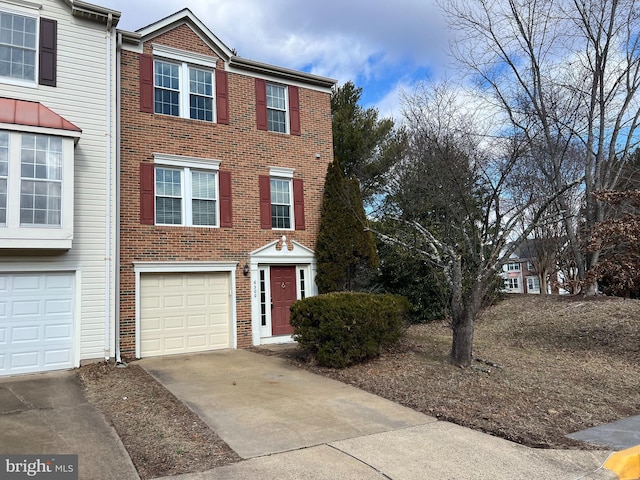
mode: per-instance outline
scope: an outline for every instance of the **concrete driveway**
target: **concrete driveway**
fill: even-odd
[[[265,479],[328,479],[341,478],[410,480],[415,479],[497,480],[530,479],[561,480],[617,478],[612,473],[599,469],[610,452],[592,451],[536,450],[435,419],[345,384],[291,366],[279,357],[270,357],[242,350],[144,359],[138,363],[186,404],[220,435],[246,461],[201,473],[171,477],[175,480],[260,478]]]
[[[45,455],[78,454],[79,478],[92,480],[139,479],[137,473],[120,439],[101,413],[96,410],[85,398],[79,381],[73,371],[57,372],[0,378],[0,454],[40,454]]]

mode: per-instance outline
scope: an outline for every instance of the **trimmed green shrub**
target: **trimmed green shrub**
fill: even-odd
[[[341,368],[370,359],[379,355],[382,348],[395,344],[402,336],[408,317],[410,305],[405,297],[387,294],[377,295],[365,293],[343,292],[336,292],[303,299],[294,303],[291,307],[291,323],[294,328],[293,337],[303,349],[315,357],[320,365],[336,368]]]

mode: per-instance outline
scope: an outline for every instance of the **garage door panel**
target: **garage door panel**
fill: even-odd
[[[184,316],[180,316],[178,317],[164,317],[164,328],[167,329],[183,329],[187,326],[185,324],[185,320]]]
[[[14,326],[11,330],[11,337],[10,341],[12,344],[30,342],[36,342],[40,341],[41,337],[39,330],[40,330],[39,326],[30,325],[32,326]],[[44,341],[44,338],[41,340]]]
[[[37,316],[40,315],[41,303],[39,300],[33,300],[29,301],[26,300],[22,301],[14,301],[12,304],[12,317],[16,318],[17,317]]]
[[[187,327],[191,329],[203,328],[206,329],[208,325],[207,318],[208,318],[206,314],[201,314],[197,315],[187,315]]]
[[[10,362],[9,369],[18,373],[22,373],[21,371],[27,370],[36,369],[40,363],[39,358],[39,352],[29,351],[27,352],[16,352],[10,356]]]
[[[211,350],[230,347],[229,273],[186,273],[184,274],[142,274],[140,282],[140,344],[141,356],[146,357],[174,353],[186,353]],[[155,308],[156,304],[164,305],[160,310]]]
[[[202,307],[206,307],[207,305],[207,296],[208,295],[204,294],[199,295],[191,294],[187,296],[187,305],[189,308]]]
[[[71,325],[65,324],[52,324],[50,325],[45,325],[45,339],[49,341],[72,340],[72,330]]]
[[[45,363],[48,365],[65,365],[72,361],[71,351],[67,349],[62,349],[60,350],[51,350],[45,352]]]
[[[42,272],[25,274],[0,274],[0,344],[2,344],[2,361],[0,365],[0,375],[28,373],[73,367],[73,340],[74,274],[69,272]]]

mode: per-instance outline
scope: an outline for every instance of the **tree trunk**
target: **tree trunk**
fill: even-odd
[[[541,295],[547,295],[548,293],[548,275],[546,271],[546,270],[539,272],[540,292]]]
[[[472,356],[472,350],[474,326],[474,317],[470,311],[464,311],[460,318],[453,318],[453,338],[450,356],[451,363],[457,366],[466,367],[471,364]]]
[[[449,359],[452,364],[462,367],[470,366],[472,359],[473,336],[474,330],[474,322],[482,304],[483,282],[479,281],[474,285],[469,293],[467,298],[464,298],[462,286],[462,279],[461,258],[457,256],[452,269],[452,326],[453,334],[452,345]]]

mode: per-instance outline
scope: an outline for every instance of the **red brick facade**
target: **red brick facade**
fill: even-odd
[[[122,49],[120,65],[121,90],[120,207],[120,342],[122,355],[129,358],[135,355],[136,292],[134,263],[144,261],[218,261],[237,262],[235,293],[236,304],[237,346],[241,348],[252,346],[251,291],[250,278],[241,274],[251,252],[286,235],[288,240],[294,240],[313,250],[318,229],[325,172],[332,155],[330,96],[326,88],[307,88],[299,83],[299,96],[301,136],[257,130],[256,122],[255,78],[249,73],[231,69],[221,53],[212,50],[186,21],[144,43],[144,54],[152,54],[152,44],[171,47],[217,58],[216,69],[228,71],[229,125],[140,112],[140,81],[139,52]],[[140,198],[140,164],[154,161],[154,153],[218,160],[220,171],[230,172],[232,191],[232,228],[141,225]],[[293,176],[304,180],[304,200],[305,230],[284,230],[260,229],[259,176],[269,175],[269,167],[294,168]],[[287,79],[280,79],[280,83],[287,85]]]

